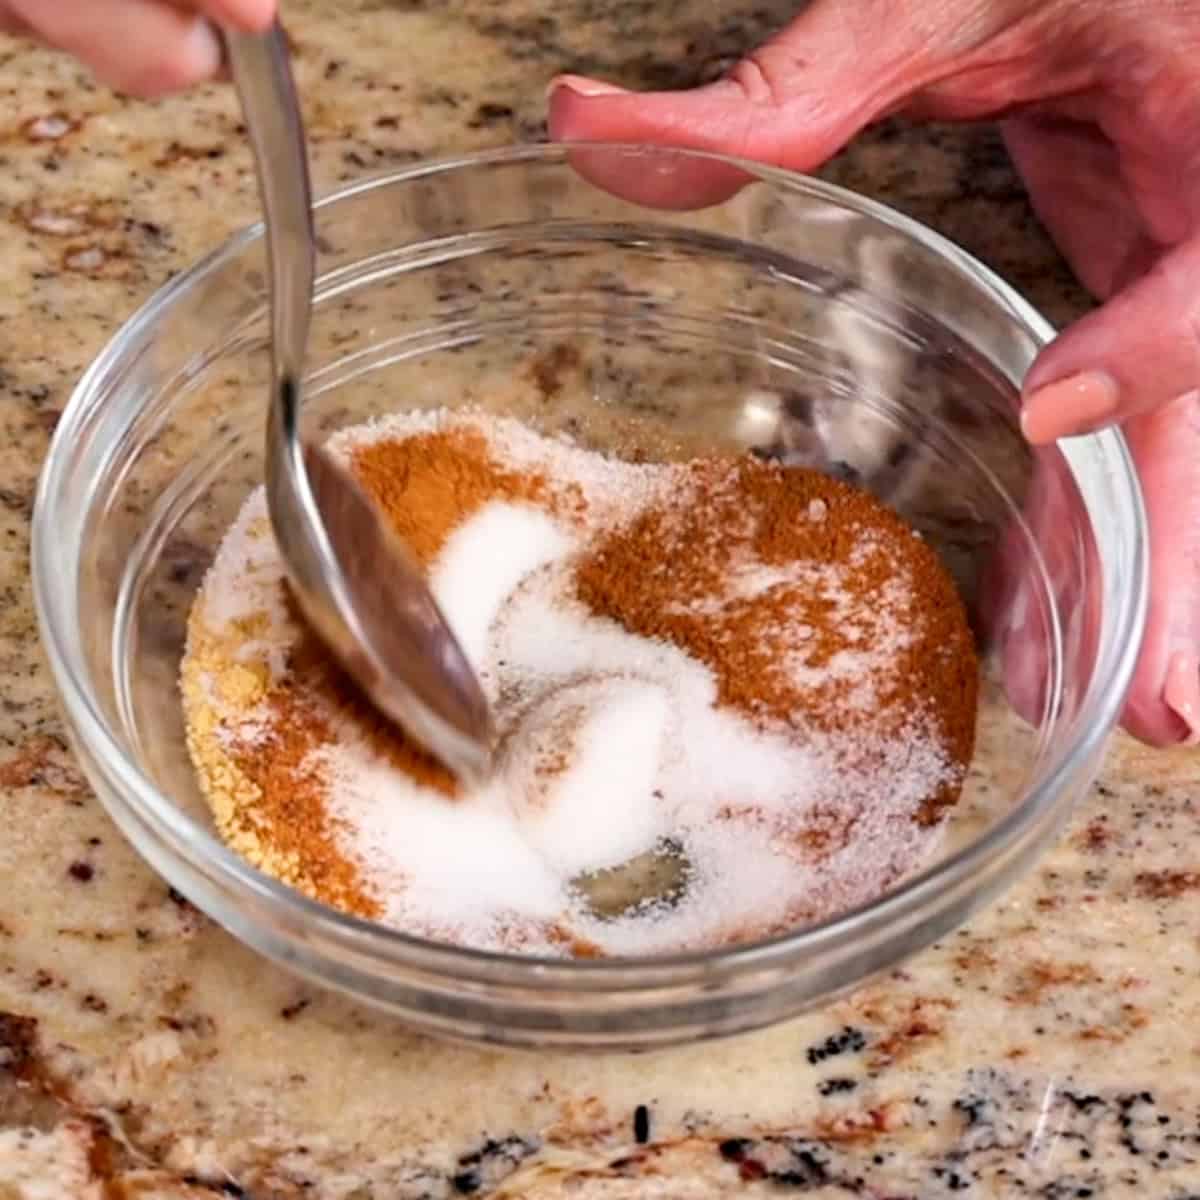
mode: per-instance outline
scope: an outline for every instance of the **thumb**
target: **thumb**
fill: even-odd
[[[1044,351],[1026,378],[1022,423],[1027,437],[1036,444],[1090,432],[1162,406],[1200,387],[1200,292],[1195,284],[1200,275],[1200,234],[1162,256],[1147,274],[1066,330]]]
[[[862,0],[854,4],[815,0],[787,29],[740,61],[722,80],[690,91],[634,94],[601,82],[563,75],[550,86],[549,127],[553,140],[576,142],[599,141],[656,144],[715,152],[805,171],[829,158],[866,125],[892,108],[931,76],[930,63],[937,52],[909,10],[922,6],[888,0]]]

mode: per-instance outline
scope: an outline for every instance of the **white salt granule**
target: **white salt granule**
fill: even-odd
[[[546,513],[535,508],[502,503],[488,503],[467,524],[451,534],[431,574],[431,590],[468,659],[477,672],[484,670],[489,634],[502,605],[523,579],[547,563],[562,558],[572,549],[571,540]]]
[[[563,887],[559,874],[534,849],[515,820],[503,790],[493,786],[476,792],[467,801],[453,802],[440,793],[414,785],[409,777],[377,756],[348,730],[338,743],[314,752],[308,765],[321,772],[328,789],[327,808],[347,857],[358,863],[384,903],[385,920],[429,936],[458,934],[477,945],[487,945],[496,935],[495,920],[515,912],[534,920],[554,919],[562,911]]]
[[[336,435],[330,446],[343,457],[369,443],[464,428],[480,433],[503,466],[544,474],[560,495],[584,498],[563,520],[530,505],[490,502],[452,533],[431,569],[433,592],[495,703],[500,742],[498,770],[487,786],[452,800],[387,763],[355,728],[344,728],[304,764],[324,785],[331,835],[383,908],[383,920],[414,934],[485,948],[564,955],[562,932],[592,941],[607,954],[638,955],[701,947],[815,920],[875,897],[926,859],[939,834],[913,820],[922,805],[959,774],[944,754],[929,714],[914,711],[904,732],[884,739],[859,730],[849,738],[767,726],[719,706],[713,671],[672,643],[641,637],[585,609],[574,596],[574,568],[593,540],[687,487],[683,467],[624,464],[502,418],[444,411],[401,414]],[[681,603],[690,612],[711,617],[759,599],[815,598],[832,613],[848,645],[821,660],[813,626],[800,617],[760,631],[778,671],[793,688],[841,686],[841,703],[868,713],[912,638],[913,581],[894,571],[876,596],[862,597],[853,574],[889,552],[863,532],[845,565],[805,562],[768,565],[746,551],[727,572],[720,592]],[[218,635],[249,628],[249,654],[267,657],[277,679],[299,634],[283,603],[282,574],[261,491],[245,505],[203,585],[203,621]],[[681,894],[603,918],[589,908],[578,880],[661,850],[667,839],[686,864]],[[256,714],[228,712],[222,736],[247,745],[266,730]],[[808,519],[825,520],[827,505],[814,499]]]
[[[299,635],[299,628],[286,606],[285,573],[269,523],[265,490],[260,488],[251,494],[220,546],[201,586],[200,600],[205,623],[210,629],[239,635],[237,659],[244,663],[265,662],[273,682],[283,677],[286,669],[286,652]]]
[[[551,697],[552,706],[566,705],[580,712],[574,730],[566,731],[552,723],[549,728],[557,734],[557,748],[550,748],[552,770],[543,790],[522,759],[506,764],[511,802],[528,842],[561,872],[569,876],[614,867],[651,849],[663,831],[662,813],[653,796],[659,782],[668,717],[668,694],[664,688],[629,680],[609,680],[567,689]],[[515,742],[537,741],[523,733]]]

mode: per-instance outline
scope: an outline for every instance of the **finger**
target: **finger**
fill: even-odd
[[[1155,745],[1200,744],[1200,392],[1194,392],[1125,424],[1124,431],[1139,470],[1150,527],[1151,565],[1150,602],[1145,638],[1123,719],[1127,729],[1141,739]]]
[[[929,87],[927,110],[931,116],[986,115],[1031,98],[1078,86],[1080,77],[1066,54],[1055,53],[1054,79],[1046,78],[1046,25],[1065,38],[1062,22],[1034,0],[812,0],[785,30],[746,56],[723,80],[690,91],[634,94],[598,81],[563,75],[551,87],[550,121],[552,136],[559,140],[664,143],[731,154],[803,170],[811,168],[870,121]]]
[[[1200,235],[1160,257],[1148,273],[1060,335],[1041,355],[1025,380],[1022,423],[1026,436],[1036,444],[1088,432],[1137,416],[1194,390],[1200,377],[1200,241]]]
[[[780,134],[774,115],[763,110],[753,124],[737,86],[726,80],[691,92],[635,94],[574,77],[561,77],[551,87],[548,126],[552,140],[563,142],[609,142],[680,147],[806,169],[833,155],[839,144],[832,135],[813,132],[809,138],[784,141],[781,137],[768,148],[763,139],[771,129]],[[603,153],[572,152],[572,163],[590,181],[630,201],[660,208],[701,208],[724,201],[748,182],[748,175],[725,163],[687,160],[666,180],[634,172]],[[842,140],[848,140],[856,130],[850,129]]]
[[[1128,732],[1151,745],[1200,744],[1200,395],[1194,394],[1127,423],[1125,433],[1138,466],[1149,519],[1151,556],[1150,601],[1145,634],[1121,719]],[[1087,688],[1102,618],[1098,571],[1092,548],[1077,533],[1087,518],[1065,461],[1053,447],[1036,451],[1035,470],[1023,511],[1032,540],[1043,563],[1063,629],[1065,691],[1079,695]],[[1030,723],[1038,726],[1050,693],[1052,655],[1050,625],[1028,539],[1015,524],[1008,529],[988,574],[982,613],[989,636],[998,644],[1006,692],[1012,705]]]
[[[691,91],[634,94],[598,81],[568,75],[553,82],[550,93],[549,125],[552,138],[561,141],[614,141],[670,145],[705,150],[806,171],[826,160],[867,124],[920,98],[922,115],[956,118],[992,115],[1037,98],[1079,91],[1095,72],[1093,56],[1083,53],[1063,27],[1058,7],[1038,0],[813,0],[787,29],[741,61],[725,79]],[[610,181],[617,192],[639,181],[618,177]],[[743,182],[725,171],[727,193]],[[710,200],[722,198],[713,183]]]
[[[202,15],[151,0],[27,0],[12,0],[13,12],[47,42],[85,62],[103,82],[121,92],[144,97],[158,96],[212,78],[220,68],[223,51],[213,26]]]
[[[1138,209],[1121,175],[1117,150],[1094,124],[1036,117],[1003,121],[1001,128],[1009,153],[1027,188],[1035,212],[1073,268],[1077,277],[1095,296],[1104,299],[1145,272],[1164,249],[1147,241]]]
[[[927,45],[915,44],[909,22],[889,5],[890,27],[884,32],[879,3],[844,4],[816,0],[782,34],[751,53],[722,80],[690,91],[635,94],[602,82],[567,75],[552,83],[549,101],[549,128],[552,139],[569,142],[618,142],[675,146],[745,158],[808,171],[835,153],[852,136],[914,87],[930,54]],[[715,164],[678,177],[675,192],[659,196],[663,204],[713,203],[736,190],[745,180],[739,173]],[[610,180],[595,180],[626,196],[644,185],[636,176],[618,174]]]
[[[857,131],[886,100],[874,102],[870,92],[883,89],[878,77],[867,87],[846,85],[863,83],[886,43],[879,36],[863,42],[836,5],[818,0],[778,36],[750,53],[721,80],[689,91],[636,94],[571,76],[560,78],[552,88],[549,118],[551,133],[556,139],[664,144],[719,152],[802,169],[810,167]]]

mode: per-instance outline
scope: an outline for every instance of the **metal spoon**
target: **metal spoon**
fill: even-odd
[[[254,150],[265,219],[271,278],[273,389],[266,430],[265,471],[269,516],[295,598],[306,620],[378,709],[465,780],[485,777],[491,762],[492,729],[489,708],[475,674],[403,542],[350,472],[319,444],[303,441],[299,427],[301,388],[316,269],[316,252],[305,136],[283,31],[278,24],[263,36],[225,32],[229,61]]]

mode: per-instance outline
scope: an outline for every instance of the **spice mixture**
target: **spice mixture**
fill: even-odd
[[[332,442],[413,549],[495,708],[499,735],[496,776],[472,793],[370,711],[307,633],[291,607],[261,491],[252,495],[223,543],[192,612],[182,680],[191,752],[222,837],[257,866],[331,905],[435,939],[485,948],[554,955],[638,955],[718,945],[775,934],[872,899],[926,860],[937,842],[939,817],[957,798],[973,745],[978,667],[963,608],[935,553],[901,519],[864,493],[822,475],[738,456],[649,465],[619,461],[491,415],[442,412],[401,415],[341,433]]]

